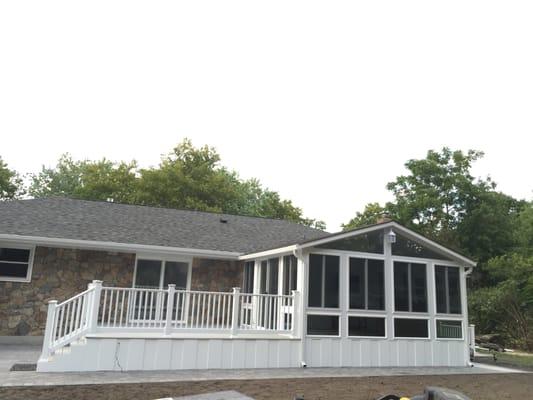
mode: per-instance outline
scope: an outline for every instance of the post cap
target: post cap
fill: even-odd
[[[49,299],[48,304],[56,304],[59,302],[56,300],[50,300]]]
[[[168,284],[169,289],[171,287],[175,288],[176,286],[176,284]]]

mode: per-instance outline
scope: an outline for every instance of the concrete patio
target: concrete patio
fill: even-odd
[[[157,371],[119,372],[49,373],[39,373],[32,371],[8,371],[14,363],[35,363],[40,353],[40,347],[27,345],[0,345],[0,387],[29,386],[79,385],[133,383],[203,381],[265,379],[330,378],[392,376],[464,375],[514,373],[528,373],[523,371],[484,364],[476,364],[472,367],[456,368],[438,367],[374,368],[288,368],[266,369],[216,370]]]

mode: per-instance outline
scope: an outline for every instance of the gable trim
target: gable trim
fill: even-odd
[[[359,228],[344,232],[335,233],[323,238],[308,241],[281,248],[272,249],[243,255],[238,258],[244,260],[264,257],[290,251],[294,251],[316,246],[338,240],[354,236],[360,235],[380,229],[393,228],[405,235],[410,239],[417,241],[444,254],[445,254],[458,261],[472,267],[476,266],[476,262],[440,244],[417,233],[410,229],[405,227],[394,221],[388,221],[365,227]]]

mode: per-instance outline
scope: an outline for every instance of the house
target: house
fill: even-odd
[[[287,221],[273,219],[58,198],[0,202],[0,336],[12,339],[23,336],[43,340],[43,350],[38,365],[38,371],[69,371],[352,366],[466,366],[469,362],[469,337],[466,292],[466,279],[476,262],[391,220],[354,230],[332,234]]]

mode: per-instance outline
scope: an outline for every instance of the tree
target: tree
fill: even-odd
[[[489,276],[490,285],[474,290],[469,297],[469,310],[472,320],[476,325],[478,331],[500,333],[509,344],[529,350],[533,350],[533,257],[514,253],[507,255],[493,258],[488,263],[486,270]]]
[[[139,170],[140,175],[135,200],[138,204],[219,212],[225,211],[225,206],[234,208],[239,196],[237,189],[238,181],[237,176],[229,172],[219,165],[220,157],[214,149],[208,146],[204,146],[198,149],[194,148],[190,140],[185,140],[173,149],[171,153],[163,157],[158,167]]]
[[[342,225],[343,230],[347,230],[352,229],[363,226],[375,224],[381,219],[390,215],[390,214],[386,206],[384,207],[375,201],[374,203],[368,203],[364,208],[363,212],[357,212],[355,217],[351,219],[348,223]]]
[[[43,167],[40,173],[32,175],[29,193],[32,197],[63,196],[91,200],[97,200],[130,203],[134,197],[136,182],[136,165],[134,161],[129,163],[121,162],[116,163],[105,159],[98,161],[74,161],[70,155],[66,154],[61,156],[55,168],[47,168]]]
[[[252,179],[247,181],[241,180],[236,172],[227,169],[221,165],[219,155],[214,148],[207,146],[195,148],[190,140],[185,139],[168,154],[163,156],[158,167],[139,169],[135,161],[129,162],[114,162],[104,159],[97,161],[76,161],[68,154],[62,156],[54,168],[43,168],[40,173],[31,176],[30,194],[35,197],[43,197],[55,195],[94,200],[114,201],[115,202],[238,214],[284,219],[324,229],[324,222],[304,217],[301,209],[297,207],[289,200],[282,199],[278,193],[263,187],[258,180]]]
[[[397,177],[395,181],[388,183],[386,188],[394,193],[395,201],[388,205],[389,211],[402,223],[426,235],[452,246],[458,247],[458,239],[454,231],[468,212],[467,205],[472,203],[471,199],[495,186],[490,179],[476,181],[470,172],[473,162],[482,157],[483,153],[479,151],[471,150],[465,153],[459,150],[453,151],[445,147],[439,153],[432,150],[428,151],[426,158],[418,160],[410,159],[405,165],[410,174]]]
[[[22,180],[16,171],[9,169],[8,165],[0,158],[0,200],[8,200],[18,198],[24,194],[23,184]]]

